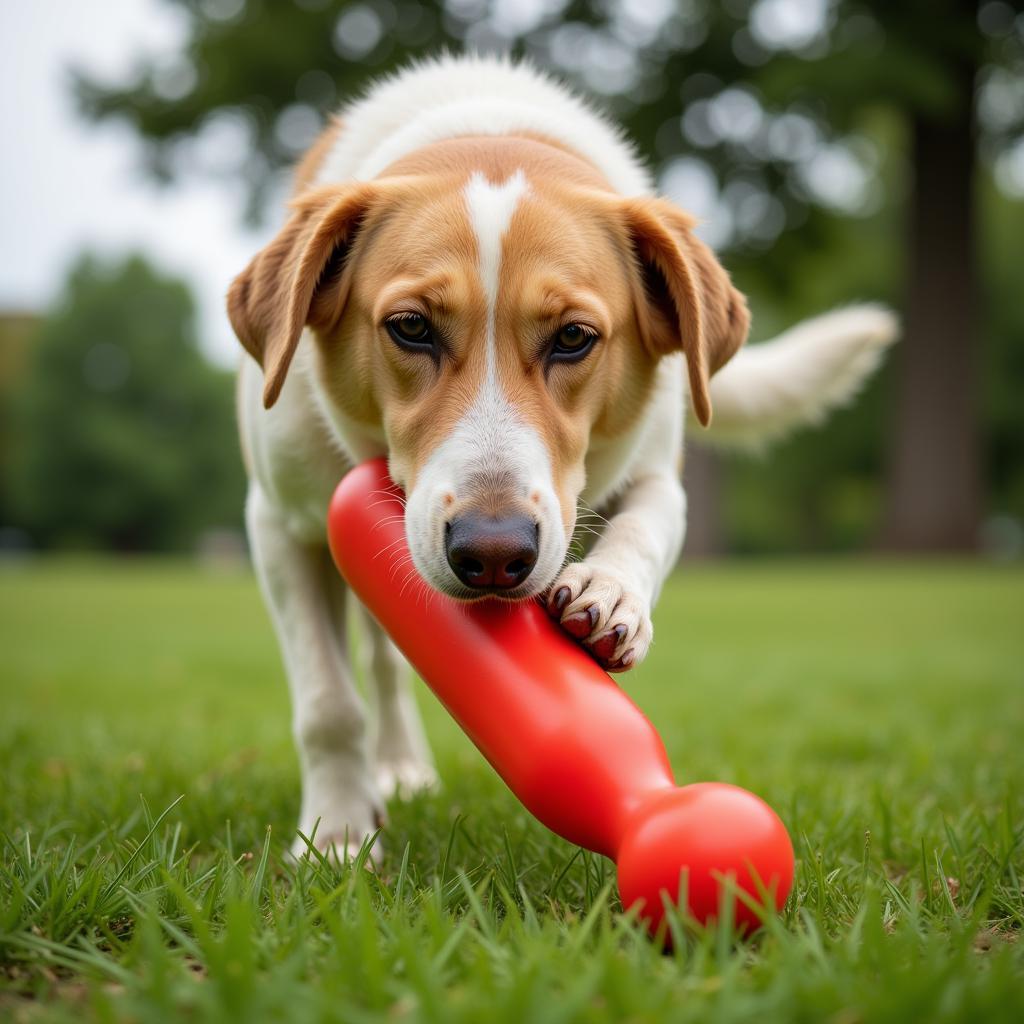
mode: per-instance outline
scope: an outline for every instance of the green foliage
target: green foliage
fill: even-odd
[[[1017,614],[1024,586],[1021,572],[952,564],[721,567],[691,571],[670,581],[656,615],[654,653],[622,682],[661,730],[680,779],[722,778],[758,791],[778,809],[794,837],[799,862],[794,893],[782,916],[754,940],[736,944],[713,932],[691,935],[664,957],[620,914],[607,862],[581,854],[529,819],[429,694],[419,693],[445,785],[439,793],[390,806],[379,872],[288,862],[285,852],[297,811],[298,782],[278,655],[250,575],[212,575],[174,563],[53,562],[0,574],[5,673],[0,674],[0,776],[0,1015],[36,1020],[168,1021],[652,1021],[1017,1021],[1024,1012],[1024,816]]]
[[[355,96],[371,75],[392,70],[402,61],[456,41],[443,27],[438,3],[403,3],[400,9],[389,2],[365,4],[328,1],[306,4],[261,0],[240,4],[206,4],[190,0],[170,0],[188,20],[189,37],[180,59],[169,67],[144,61],[130,81],[115,87],[79,75],[78,92],[84,111],[96,118],[115,116],[128,121],[146,142],[147,167],[159,179],[171,179],[177,167],[176,144],[186,137],[227,126],[245,139],[229,172],[248,186],[250,216],[258,216],[274,174],[296,158],[297,146],[288,144],[279,119],[285,109],[302,103],[327,116],[344,97]],[[369,8],[381,35],[373,50],[357,61],[340,59],[335,46],[335,23],[346,8]],[[181,94],[178,80],[187,87]],[[220,12],[237,12],[224,18]]]
[[[214,369],[200,353],[195,334],[193,301],[185,284],[161,276],[139,256],[111,264],[86,255],[71,270],[63,296],[39,330],[28,369],[21,378],[11,412],[13,441],[7,491],[15,525],[27,529],[37,544],[115,547],[124,550],[185,548],[204,528],[239,525],[244,487],[234,430],[230,374]]]
[[[971,98],[962,94],[954,69],[965,61],[1018,73],[1024,65],[1024,39],[994,3],[985,34],[979,29],[977,7],[971,0],[841,0],[826,5],[820,24],[808,6],[806,38],[774,23],[768,2],[680,3],[664,10],[595,0],[556,0],[511,19],[491,0],[329,0],[306,2],[167,0],[180,10],[186,26],[185,44],[173,60],[142,60],[126,80],[114,83],[78,74],[75,88],[84,114],[97,119],[116,117],[132,124],[145,144],[148,166],[158,177],[171,178],[178,169],[179,144],[229,124],[247,140],[229,173],[248,182],[251,215],[259,216],[269,183],[311,140],[311,129],[376,78],[413,59],[454,47],[510,50],[569,78],[608,105],[656,168],[695,150],[714,167],[724,188],[732,184],[772,195],[784,206],[797,243],[819,251],[805,221],[832,213],[801,181],[799,171],[808,154],[804,148],[771,142],[766,121],[758,131],[734,132],[720,124],[703,133],[684,132],[682,117],[727,88],[743,91],[768,118],[795,114],[813,134],[814,148],[849,135],[871,135],[869,121],[881,112],[942,118]],[[992,144],[1004,144],[1024,132],[1024,113],[983,126]],[[764,250],[764,241],[739,232],[733,242],[739,250]]]

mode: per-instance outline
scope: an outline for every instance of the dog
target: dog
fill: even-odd
[[[391,477],[407,493],[405,528],[414,568],[431,587],[456,599],[543,600],[553,618],[609,671],[622,672],[641,663],[652,641],[651,608],[683,545],[686,503],[681,478],[686,419],[725,441],[755,444],[822,417],[855,393],[897,331],[892,315],[877,306],[850,307],[805,323],[773,341],[743,349],[750,322],[746,303],[683,209],[655,195],[651,176],[618,129],[565,87],[528,66],[497,58],[451,56],[416,65],[377,84],[330,123],[297,167],[290,215],[280,231],[231,284],[227,304],[231,324],[246,352],[238,387],[239,428],[249,478],[246,523],[258,579],[279,640],[291,692],[303,788],[296,854],[316,848],[347,857],[381,826],[387,798],[433,786],[437,778],[402,658],[373,619],[348,595],[326,552],[325,518],[331,491],[353,463],[386,454]],[[346,629],[346,609],[363,620],[362,652],[375,714],[370,718],[357,692]],[[599,534],[582,558],[570,558],[570,545],[579,533]]]

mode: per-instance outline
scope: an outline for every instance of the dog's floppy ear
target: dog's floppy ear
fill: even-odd
[[[251,262],[230,286],[227,298],[228,315],[235,333],[246,349],[264,369],[264,406],[270,408],[277,400],[304,326],[328,329],[339,319],[347,296],[350,275],[345,272],[345,259],[359,226],[380,191],[373,183],[355,183],[343,186],[330,186],[304,193],[292,202],[292,215],[276,237]]]
[[[711,250],[693,234],[694,220],[667,200],[643,198],[625,201],[627,225],[641,269],[644,295],[639,305],[640,328],[646,342],[657,354],[682,349],[687,361],[693,412],[704,427],[712,420],[708,379],[734,355],[747,339],[749,318],[745,297],[733,286],[728,275]]]

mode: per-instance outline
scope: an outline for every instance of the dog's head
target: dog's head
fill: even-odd
[[[318,383],[337,422],[383,430],[392,478],[407,491],[406,531],[415,564],[429,585],[463,600],[496,593],[513,600],[532,596],[548,588],[564,562],[585,480],[584,460],[592,439],[624,437],[643,412],[660,358],[680,350],[686,357],[693,410],[703,424],[711,419],[707,380],[744,342],[749,324],[745,303],[711,252],[692,233],[693,220],[663,199],[618,197],[584,162],[552,145],[520,138],[450,140],[430,146],[397,163],[379,180],[318,187],[297,197],[288,224],[233,283],[228,302],[230,319],[243,345],[264,368],[266,406],[276,401],[305,327],[315,339]]]

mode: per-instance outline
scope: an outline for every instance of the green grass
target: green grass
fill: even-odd
[[[1024,1020],[1024,715],[1024,573],[969,565],[820,563],[693,568],[670,582],[656,615],[656,647],[646,664],[622,680],[663,733],[680,780],[725,779],[756,790],[778,809],[793,835],[798,857],[796,888],[784,913],[750,941],[735,943],[724,933],[689,934],[669,956],[659,954],[618,907],[607,863],[573,850],[530,819],[426,693],[420,694],[445,786],[439,794],[392,806],[380,873],[314,864],[293,868],[284,855],[297,811],[297,774],[279,659],[252,579],[172,563],[42,562],[0,571],[0,1020],[195,1021],[829,1021],[834,1022]]]

